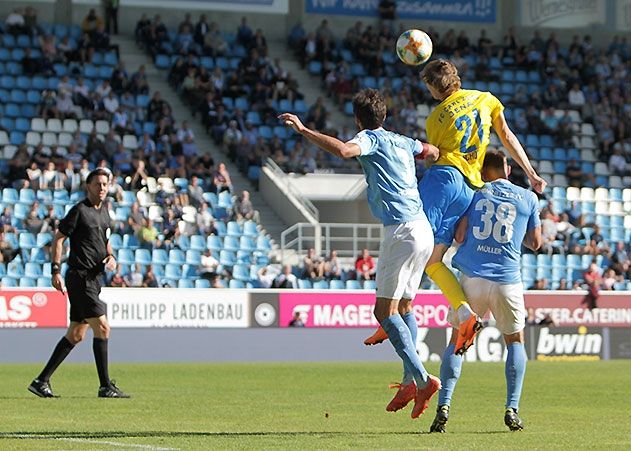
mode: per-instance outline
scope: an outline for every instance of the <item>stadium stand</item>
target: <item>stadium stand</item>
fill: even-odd
[[[130,77],[114,51],[100,52],[91,45],[84,44],[103,32],[100,26],[93,33],[81,33],[80,28],[41,24],[42,33],[39,39],[2,33],[2,53],[17,62],[25,54],[11,51],[17,39],[26,50],[33,46],[31,57],[40,58],[38,73],[26,73],[19,63],[0,66],[0,95],[13,102],[4,105],[0,132],[2,191],[0,202],[2,242],[0,272],[2,286],[50,286],[49,248],[56,225],[72,205],[83,197],[82,184],[90,170],[98,166],[111,167],[115,179],[106,204],[112,219],[112,244],[120,265],[110,284],[117,286],[168,286],[200,287],[229,285],[235,265],[239,264],[239,276],[245,287],[257,286],[258,280],[243,277],[244,272],[268,264],[272,242],[257,223],[257,213],[253,209],[246,190],[236,197],[228,173],[222,163],[216,166],[209,156],[199,156],[192,133],[183,122],[178,128],[168,106],[156,92],[150,97],[143,66]],[[50,31],[64,42],[69,42],[74,58],[54,57],[53,50],[44,55],[37,47]],[[221,258],[209,272],[202,255],[212,243]],[[209,283],[199,282],[200,275]]]

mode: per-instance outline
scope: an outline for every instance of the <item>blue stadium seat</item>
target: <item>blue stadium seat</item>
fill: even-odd
[[[40,264],[35,262],[27,262],[26,264],[25,262],[24,272],[24,276],[26,277],[35,278],[39,277],[43,275],[42,268]]]
[[[257,239],[257,249],[260,251],[271,251],[272,247],[271,246],[270,238],[266,236],[260,235]]]
[[[188,279],[180,279],[179,281],[178,279],[178,283],[177,287],[180,288],[195,288],[194,282],[192,280]]]
[[[345,284],[345,288],[348,289],[354,290],[361,289],[361,285],[359,281],[352,279],[348,279]]]
[[[204,251],[207,249],[206,240],[202,235],[192,235],[190,238],[190,248],[191,250],[200,251]]]
[[[176,241],[177,245],[182,251],[187,251],[190,247],[190,238],[186,235],[180,235],[177,239]]]
[[[240,249],[240,246],[239,239],[233,236],[226,236],[224,239],[224,249],[237,252],[236,251]]]
[[[237,258],[237,263],[240,264],[244,264],[248,265],[252,264],[254,260],[252,252],[248,250],[238,250],[236,254]]]
[[[368,290],[375,290],[376,288],[376,281],[374,280],[365,280],[363,284],[363,289]]]
[[[19,201],[19,197],[18,192],[16,189],[12,188],[4,188],[2,192],[2,199],[3,203],[8,204],[14,204],[18,202]]]
[[[122,248],[123,246],[123,241],[122,236],[116,233],[114,233],[110,235],[109,242],[113,250],[118,250]]]
[[[329,282],[329,287],[330,289],[341,290],[346,289],[346,286],[344,282],[340,280],[334,279]]]
[[[537,259],[535,255],[531,254],[522,254],[522,266],[524,267],[535,268],[537,265]]]
[[[232,275],[234,279],[245,281],[251,280],[250,279],[250,273],[249,269],[246,265],[238,264],[237,264],[233,266],[233,268]]]
[[[37,280],[36,286],[42,288],[51,287],[52,285],[52,281],[51,277],[38,277]]]
[[[184,278],[191,279],[195,279],[199,276],[198,275],[197,265],[184,264],[182,267],[182,277]]]
[[[211,288],[210,281],[206,279],[198,279],[194,281],[195,287],[196,288],[201,288],[199,289],[207,288]]]
[[[152,252],[152,264],[155,265],[165,265],[169,262],[169,258],[166,250],[162,249],[154,249]]]
[[[143,265],[148,265],[152,263],[152,259],[151,252],[147,249],[137,249],[135,252],[135,259],[136,263],[139,263]]]
[[[329,289],[329,283],[325,280],[318,280],[313,283],[313,289],[321,290],[325,290]]]
[[[244,221],[242,233],[246,236],[255,237],[259,234],[256,222],[252,221],[246,221],[245,223]]]
[[[6,277],[2,277],[1,281],[3,286],[6,287],[17,287],[18,285],[18,279],[17,279],[13,277],[4,276]]]
[[[215,235],[211,235],[207,237],[206,245],[208,249],[215,251],[219,251],[223,249],[223,243],[220,237]]]
[[[135,263],[135,255],[131,249],[124,248],[120,249],[119,249],[118,253],[117,258],[118,263],[130,265]]]
[[[42,248],[34,248],[30,250],[32,251],[31,252],[29,261],[36,263],[43,264],[49,261],[49,257],[45,250]]]
[[[314,287],[313,286],[310,280],[306,279],[298,279],[298,288],[301,289],[311,289]]]
[[[36,195],[34,190],[28,188],[24,188],[20,190],[19,198],[19,202],[27,203],[31,204],[32,203],[36,200]]]
[[[24,275],[24,268],[21,261],[20,262],[17,258],[7,264],[7,276],[16,278],[23,277]]]
[[[179,280],[182,276],[182,269],[180,265],[170,263],[165,266],[165,277],[169,279]]]
[[[139,248],[140,244],[136,236],[131,234],[125,234],[123,237],[123,246],[128,249],[135,250]]]
[[[319,61],[311,61],[308,66],[308,72],[313,75],[320,75],[322,71],[322,63]]]
[[[168,56],[160,54],[155,57],[155,66],[160,69],[166,69],[170,67],[170,60]]]
[[[185,254],[182,250],[177,249],[173,249],[169,251],[169,263],[181,265],[185,263],[186,259]]]
[[[19,234],[19,247],[22,249],[29,249],[29,250],[37,247],[37,243],[35,237],[32,233],[31,233],[24,232]]]
[[[243,233],[243,231],[240,225],[235,221],[231,221],[227,223],[227,235],[230,236],[240,237]]]
[[[46,246],[51,244],[53,240],[53,234],[51,233],[45,232],[43,233],[38,233],[36,236],[36,244],[38,248],[42,248]]]
[[[246,236],[241,236],[239,240],[239,248],[242,250],[251,251],[255,251],[257,248],[255,241],[254,243],[252,237]]]
[[[246,287],[245,283],[243,281],[234,279],[231,279],[229,282],[229,288],[232,289],[245,289]]]
[[[186,264],[193,265],[200,265],[201,263],[201,252],[197,250],[187,250],[186,253]]]
[[[37,285],[37,279],[28,277],[21,277],[19,280],[19,286],[22,287],[36,287]]]
[[[236,264],[236,256],[234,252],[233,251],[225,250],[221,250],[219,256],[219,261],[221,265],[226,266],[230,266],[230,267]]]

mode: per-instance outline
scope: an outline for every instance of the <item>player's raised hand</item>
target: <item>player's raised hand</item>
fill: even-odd
[[[105,266],[105,270],[110,271],[114,271],[116,268],[116,260],[114,256],[112,255],[108,255],[103,261],[103,262]]]
[[[542,178],[538,175],[536,174],[534,175],[529,177],[529,180],[532,187],[537,193],[542,194],[547,186],[547,182]]]
[[[66,292],[66,290],[64,282],[62,277],[61,274],[57,273],[52,276],[52,286],[63,294],[67,293]]]
[[[285,125],[290,126],[298,133],[302,133],[305,128],[300,119],[296,115],[289,113],[282,113],[278,117]]]

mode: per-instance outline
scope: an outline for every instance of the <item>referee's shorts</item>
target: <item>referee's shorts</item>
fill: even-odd
[[[68,269],[65,278],[66,287],[70,304],[70,321],[81,323],[90,318],[96,318],[107,314],[107,307],[105,303],[98,298],[102,287],[102,273],[91,273],[87,271]]]

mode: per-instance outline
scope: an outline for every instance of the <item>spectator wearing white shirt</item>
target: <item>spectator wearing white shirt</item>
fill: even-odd
[[[114,115],[115,112],[119,109],[120,105],[118,99],[113,91],[110,91],[108,95],[108,96],[103,99],[103,105],[105,109],[109,114]]]
[[[133,267],[133,270],[127,275],[124,278],[126,282],[129,287],[142,287],[144,278],[140,268],[140,264],[136,263]]]
[[[568,101],[570,106],[579,108],[583,106],[586,100],[583,92],[582,92],[578,83],[574,83],[572,87],[568,93]]]
[[[283,272],[276,277],[273,281],[271,287],[274,288],[294,288],[294,289],[298,287],[297,278],[292,272],[292,268],[291,265],[283,265]]]
[[[199,270],[200,276],[206,278],[216,274],[217,268],[219,266],[219,262],[213,255],[213,251],[209,249],[202,255],[201,260],[201,264]]]
[[[111,90],[112,90],[110,85],[109,80],[103,80],[102,83],[97,86],[94,91],[101,99],[103,99],[108,96]]]
[[[116,111],[114,112],[112,120],[112,128],[118,133],[122,135],[127,134],[134,134],[134,130],[132,125],[125,111],[118,107]]]
[[[65,90],[61,90],[58,95],[56,101],[56,108],[59,114],[59,119],[66,119],[68,118],[77,119],[80,112],[80,108],[79,108],[73,103],[72,98],[69,92]]]
[[[195,137],[195,136],[193,132],[189,127],[187,121],[183,121],[181,126],[177,131],[177,138],[179,142],[185,142],[186,139],[189,138],[194,141]]]
[[[609,171],[614,175],[623,176],[627,175],[627,163],[625,158],[622,154],[620,147],[614,145],[613,149],[613,153],[609,160]]]

